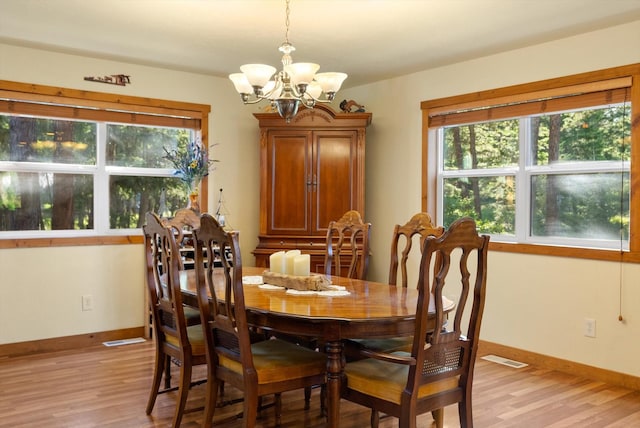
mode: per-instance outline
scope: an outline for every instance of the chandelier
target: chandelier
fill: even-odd
[[[245,64],[240,67],[241,73],[234,73],[229,75],[244,104],[254,104],[267,99],[271,104],[288,123],[297,114],[299,106],[302,105],[307,108],[313,108],[316,103],[328,103],[333,100],[343,81],[347,78],[347,74],[335,72],[316,73],[321,66],[313,63],[293,63],[290,54],[296,49],[289,41],[289,28],[290,0],[286,0],[286,27],[285,40],[279,48],[282,53],[282,70],[276,73],[276,68],[269,65],[259,64]]]

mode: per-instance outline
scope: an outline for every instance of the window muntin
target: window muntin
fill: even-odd
[[[470,216],[476,219],[482,232],[492,234],[495,240],[513,241],[514,231],[518,242],[569,245],[599,248],[628,248],[629,224],[629,181],[630,103],[618,103],[568,111],[532,115],[515,119],[509,119],[443,126],[436,134],[439,148],[438,191],[438,215],[445,227],[454,219],[464,216]],[[507,180],[481,183],[479,177],[511,173],[522,188],[516,193],[515,186],[506,186]],[[514,146],[514,137],[518,140],[520,156]],[[515,223],[505,220],[515,213]],[[515,207],[508,202],[515,196]]]

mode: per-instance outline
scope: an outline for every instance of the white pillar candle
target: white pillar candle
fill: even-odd
[[[293,275],[294,261],[294,257],[300,255],[302,251],[298,250],[290,250],[285,253],[285,269],[284,273],[288,275]]]
[[[279,251],[270,255],[270,261],[269,268],[271,272],[283,274],[285,273],[285,251]]]
[[[302,254],[294,257],[293,275],[300,276],[310,276],[310,254]]]

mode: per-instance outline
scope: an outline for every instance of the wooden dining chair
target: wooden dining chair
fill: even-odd
[[[417,284],[419,292],[412,348],[410,352],[397,351],[390,353],[367,351],[368,358],[345,364],[342,398],[372,408],[371,424],[374,428],[378,426],[380,412],[399,418],[399,428],[416,428],[416,416],[429,411],[434,412],[437,428],[443,427],[443,407],[457,402],[461,428],[473,427],[472,412],[472,383],[480,329],[484,306],[487,274],[487,256],[489,236],[477,234],[475,222],[468,217],[455,221],[441,237],[430,236],[425,238]],[[445,290],[451,295],[458,295],[451,325],[447,321],[442,298]],[[428,309],[432,293],[435,298],[435,329],[430,326]]]
[[[401,287],[407,287],[409,283],[409,257],[412,249],[422,250],[425,240],[430,236],[440,237],[444,232],[444,227],[434,225],[430,215],[425,212],[415,213],[405,225],[395,224],[391,241],[389,276],[388,283],[392,285],[397,285],[399,279]],[[408,351],[412,347],[413,337],[401,337],[374,339],[352,339],[345,341],[345,355],[351,360],[361,358],[362,351],[367,349],[376,351],[389,352],[400,350]]]
[[[188,393],[191,386],[202,382],[192,382],[192,366],[206,364],[205,344],[202,327],[198,324],[189,326],[186,321],[180,286],[180,255],[173,230],[163,224],[159,216],[149,212],[146,216],[146,223],[143,227],[146,262],[146,279],[153,322],[153,330],[156,348],[153,381],[146,409],[146,414],[151,414],[158,394],[178,390],[178,396],[172,426],[179,427],[186,405]],[[172,361],[180,367],[180,378],[177,387],[171,387],[169,378],[166,374]],[[160,389],[163,373],[165,373],[165,389]]]
[[[391,242],[389,277],[388,283],[392,285],[397,285],[400,274],[400,283],[403,287],[407,287],[409,283],[408,264],[411,251],[415,246],[415,238],[418,238],[417,250],[422,250],[425,240],[430,236],[440,237],[444,232],[443,226],[435,226],[432,221],[431,216],[425,212],[420,212],[413,215],[409,221],[403,225],[395,224]]]
[[[200,220],[200,216],[193,210],[189,208],[177,209],[173,217],[166,218],[162,218],[163,224],[172,228],[176,235],[176,241],[182,256],[179,261],[180,263],[180,269],[184,269],[189,266],[185,266],[185,256],[190,256],[192,261],[193,254],[192,231],[199,228]]]
[[[280,393],[287,391],[325,383],[325,377],[327,360],[324,354],[275,338],[252,342],[252,331],[247,321],[242,278],[242,263],[239,244],[239,235],[237,231],[226,232],[210,214],[202,214],[200,228],[195,232],[197,293],[205,339],[208,365],[205,403],[204,426],[211,427],[216,407],[219,382],[223,381],[244,391],[243,418],[243,427],[255,427],[260,396],[276,394],[276,425],[280,425]],[[228,254],[218,260],[214,260],[217,254]],[[222,268],[215,268],[215,262],[220,262]]]
[[[359,212],[355,210],[347,211],[339,220],[329,222],[326,235],[325,270],[326,275],[334,275],[358,279],[365,279],[368,268],[370,251],[369,246],[371,223],[364,223]]]

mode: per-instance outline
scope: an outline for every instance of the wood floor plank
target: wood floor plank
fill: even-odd
[[[151,342],[114,347],[97,346],[85,349],[0,359],[0,428],[42,427],[63,428],[152,428],[169,426],[173,416],[176,392],[159,395],[153,413],[147,417],[145,409],[151,381],[154,350]],[[480,428],[623,428],[640,426],[640,392],[532,366],[516,369],[483,360],[477,360],[473,394],[474,426]],[[282,428],[322,428],[327,425],[319,410],[319,389],[314,389],[312,396],[312,409],[304,411],[303,391],[294,391],[283,394]],[[369,410],[343,400],[341,404],[341,428],[366,428],[369,423]],[[243,422],[235,417],[242,409],[241,403],[219,409],[215,417],[216,426],[222,428],[240,428]],[[191,391],[186,409],[199,409],[204,403],[204,386],[196,386]],[[182,426],[186,428],[199,427],[202,421],[202,410],[186,413]],[[260,413],[256,428],[274,428],[273,408]],[[456,406],[445,408],[445,427],[459,428]],[[418,428],[433,427],[431,415],[427,414],[419,417]],[[397,428],[397,419],[382,418],[380,428]],[[226,398],[240,397],[241,393],[228,386]],[[194,371],[194,379],[205,377],[201,366]],[[174,380],[179,376],[174,367]]]

